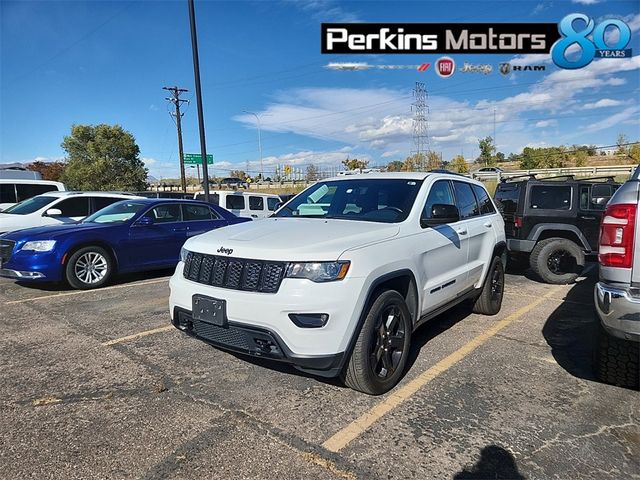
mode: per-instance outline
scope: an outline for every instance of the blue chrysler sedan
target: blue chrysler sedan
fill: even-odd
[[[0,276],[25,281],[41,281],[56,282],[65,280],[75,289],[92,289],[105,285],[116,272],[122,273],[174,267],[178,262],[181,248],[187,238],[217,228],[251,220],[237,217],[230,212],[214,205],[192,200],[148,199],[132,199],[118,202],[96,212],[79,223],[24,229],[0,235]]]

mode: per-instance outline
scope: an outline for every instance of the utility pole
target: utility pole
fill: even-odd
[[[496,130],[496,109],[494,106],[493,113],[493,145],[494,155],[496,154],[497,150]]]
[[[207,161],[205,132],[201,88],[197,39],[195,16],[194,0],[188,0],[189,15],[192,46],[192,51],[194,70],[194,75],[196,95],[198,115],[202,164],[203,180],[203,184],[206,202],[210,201],[208,166]]]
[[[257,113],[244,110],[243,112],[255,116],[257,121],[258,137],[258,141],[260,161],[260,169],[261,181],[264,181],[263,154],[262,156],[261,132],[261,127],[260,118]],[[247,171],[248,169],[248,160],[247,162]]]
[[[188,90],[176,86],[172,87],[163,87],[163,89],[172,93],[172,97],[166,97],[164,98],[174,104],[175,108],[175,113],[170,113],[170,115],[174,116],[176,120],[178,139],[179,159],[180,165],[181,185],[182,191],[186,193],[186,181],[184,163],[183,142],[182,137],[181,120],[182,114],[180,111],[180,107],[181,103],[189,101],[180,98],[181,93],[187,92]]]

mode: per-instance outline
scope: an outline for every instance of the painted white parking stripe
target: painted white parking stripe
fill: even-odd
[[[37,297],[23,299],[4,302],[4,305],[10,305],[55,298],[93,293],[93,294],[105,291],[135,286],[140,286],[165,282],[168,282],[169,277],[161,279],[143,282],[136,282],[106,287],[95,290],[85,290],[61,293]]]

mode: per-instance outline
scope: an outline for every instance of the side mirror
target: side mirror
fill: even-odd
[[[277,202],[275,206],[275,210],[277,211],[282,205],[284,205],[285,202],[279,201],[281,202]]]
[[[420,222],[423,228],[436,226],[450,223],[454,223],[460,220],[459,212],[457,206],[446,204],[433,204],[430,218],[422,218]]]
[[[45,216],[53,217],[58,216],[62,216],[62,212],[60,209],[54,208],[50,208],[52,209],[48,209],[45,213]]]
[[[154,224],[154,220],[152,217],[146,216],[142,216],[136,223],[137,225],[142,226],[149,226]]]

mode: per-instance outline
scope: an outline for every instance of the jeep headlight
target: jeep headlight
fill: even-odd
[[[55,240],[45,240],[41,241],[29,241],[24,244],[21,248],[21,250],[25,250],[39,252],[46,252],[50,251],[54,248],[55,244]]]
[[[291,263],[288,265],[285,277],[290,278],[301,278],[310,280],[316,282],[325,282],[341,280],[345,277],[349,269],[350,265],[350,261],[339,261],[337,262],[305,262]]]
[[[182,247],[180,251],[180,261],[185,262],[189,253],[190,252],[183,247]]]

